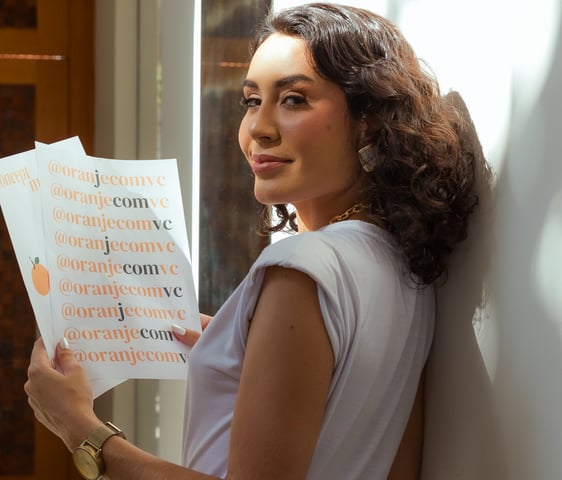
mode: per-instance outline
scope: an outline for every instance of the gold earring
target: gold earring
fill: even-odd
[[[361,166],[364,171],[368,173],[375,169],[376,157],[375,148],[373,144],[368,144],[360,149],[358,152],[358,156]]]

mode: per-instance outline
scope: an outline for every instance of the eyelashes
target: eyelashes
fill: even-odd
[[[239,103],[243,108],[247,110],[247,109],[252,108],[257,106],[261,103],[258,98],[246,97],[242,96],[239,102]]]
[[[287,105],[295,107],[296,107],[308,104],[305,96],[301,95],[291,94],[293,95],[287,95],[284,99],[284,103]]]
[[[307,105],[307,100],[305,96],[301,95],[293,94],[284,96],[280,104],[286,106],[290,108],[296,108]],[[239,102],[240,105],[246,110],[257,107],[261,104],[261,99],[254,97],[246,97],[242,96]]]

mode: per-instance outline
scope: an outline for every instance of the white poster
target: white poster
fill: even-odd
[[[74,138],[51,145],[38,144],[34,150],[2,159],[0,166],[0,202],[16,255],[42,337],[51,356],[58,341],[64,336],[69,342],[78,360],[85,366],[97,396],[126,378],[184,379],[189,349],[175,339],[170,329],[173,323],[189,329],[201,330],[190,261],[176,160],[129,161],[94,158],[85,154],[78,140]]]

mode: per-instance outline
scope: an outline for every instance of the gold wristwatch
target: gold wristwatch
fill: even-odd
[[[110,438],[116,435],[125,438],[124,433],[117,427],[110,422],[105,422],[105,424],[99,427],[91,433],[87,439],[83,441],[79,447],[77,447],[73,454],[74,464],[81,475],[88,480],[98,480],[103,474],[105,470],[105,466],[101,454],[103,444]]]

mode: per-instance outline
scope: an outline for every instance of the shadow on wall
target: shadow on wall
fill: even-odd
[[[494,386],[502,435],[509,461],[509,480],[554,480],[562,478],[562,413],[562,277],[562,137],[560,123],[562,107],[562,9],[558,10],[555,50],[544,80],[531,105],[525,110],[515,102],[506,160],[497,184],[497,220],[495,228],[499,247],[492,278],[498,334],[497,359]],[[518,82],[515,98],[536,86],[528,82]]]
[[[459,94],[454,92],[447,95],[447,99],[455,104],[468,120],[469,128],[465,138],[466,146],[474,152],[475,162],[475,188],[479,196],[479,204],[471,220],[468,238],[458,247],[451,257],[447,282],[437,290],[437,318],[435,338],[426,371],[426,402],[424,456],[421,479],[426,480],[504,480],[505,476],[495,421],[494,405],[490,379],[474,332],[488,319],[487,304],[484,294],[493,241],[491,228],[493,216],[492,175],[484,156],[467,108]]]

